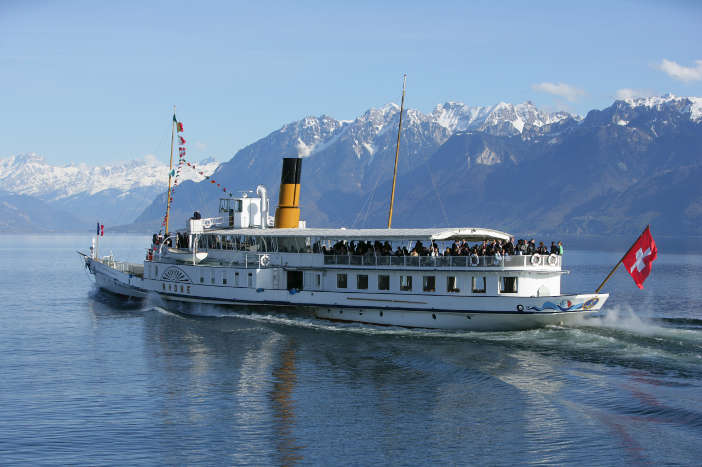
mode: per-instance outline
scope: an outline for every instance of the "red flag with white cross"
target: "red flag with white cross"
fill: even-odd
[[[623,258],[622,262],[625,266],[639,288],[643,290],[643,283],[651,272],[652,267],[652,263],[657,257],[657,247],[648,227],[648,225],[636,242]]]

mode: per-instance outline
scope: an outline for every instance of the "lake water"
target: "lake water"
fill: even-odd
[[[235,313],[215,306],[196,309],[203,317],[184,316],[153,300],[134,304],[95,290],[75,250],[88,248],[89,236],[3,236],[0,251],[0,465],[156,465],[433,464],[512,465],[516,464],[641,465],[700,465],[702,450],[702,256],[660,253],[642,292],[622,269],[604,289],[611,293],[606,317],[585,327],[557,327],[519,332],[483,333],[427,331],[338,324],[271,313]],[[593,291],[623,252],[567,251],[564,291]],[[141,261],[149,238],[141,236],[103,237],[100,254],[112,251],[119,258]]]

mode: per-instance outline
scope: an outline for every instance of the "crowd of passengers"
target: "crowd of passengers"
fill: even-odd
[[[337,242],[330,248],[322,247],[321,252],[328,255],[411,256],[468,256],[475,255],[479,256],[510,255],[531,255],[535,254],[546,255],[550,254],[563,255],[563,246],[561,241],[551,243],[550,248],[540,241],[537,247],[534,238],[528,241],[521,239],[516,242],[512,238],[508,241],[504,241],[492,239],[471,245],[466,241],[456,239],[451,246],[446,248],[442,251],[436,243],[432,241],[430,245],[425,246],[421,241],[417,241],[409,251],[407,247],[397,247],[394,252],[389,242],[352,241],[348,244],[345,240]]]

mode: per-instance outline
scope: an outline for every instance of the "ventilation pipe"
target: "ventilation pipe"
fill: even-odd
[[[278,207],[276,208],[275,219],[275,228],[296,228],[299,226],[300,212],[299,204],[300,190],[300,180],[302,159],[298,158],[284,158],[283,163]]]
[[[269,208],[269,204],[266,187],[262,185],[258,185],[256,189],[256,194],[260,197],[261,201],[261,228],[263,229],[267,228],[268,216]]]

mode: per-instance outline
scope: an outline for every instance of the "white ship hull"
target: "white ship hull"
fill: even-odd
[[[350,292],[339,292],[275,289],[199,284],[183,281],[145,279],[122,270],[139,266],[97,261],[86,257],[86,263],[95,276],[97,286],[115,294],[141,298],[152,292],[164,300],[186,304],[180,310],[185,313],[198,309],[187,304],[210,304],[231,307],[234,313],[252,307],[314,316],[321,319],[344,322],[355,322],[385,326],[457,330],[496,331],[529,329],[549,325],[565,325],[577,323],[589,315],[597,314],[608,298],[608,294],[581,294],[535,297],[482,296],[453,296],[430,294],[373,294]]]
[[[103,290],[119,295],[136,298],[143,298],[147,296],[148,292],[144,287],[144,282],[143,278],[124,270],[120,265],[126,264],[107,261],[106,260],[100,261],[85,256],[86,266],[94,276],[96,286]]]

